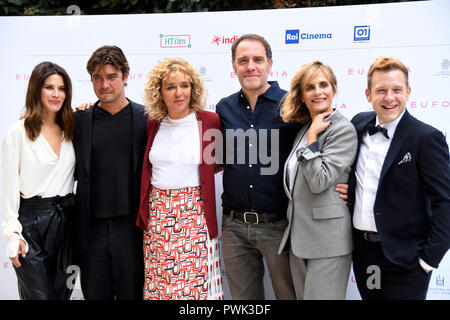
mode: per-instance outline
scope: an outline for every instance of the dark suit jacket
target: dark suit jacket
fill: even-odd
[[[216,208],[214,169],[214,162],[208,163],[205,160],[205,155],[210,151],[212,158],[214,150],[207,150],[211,143],[215,143],[215,136],[207,137],[206,132],[210,129],[215,129],[217,133],[221,134],[221,129],[219,115],[213,112],[203,111],[196,114],[197,120],[199,124],[199,131],[201,142],[201,162],[199,166],[201,189],[204,211],[210,239],[216,238],[218,234]],[[148,159],[148,156],[154,140],[159,129],[161,122],[153,119],[148,118],[147,131],[148,139],[143,162],[142,176],[140,196],[140,206],[136,224],[146,232],[149,213],[149,194],[151,185],[152,165]]]
[[[92,138],[93,110],[99,102],[97,102],[94,107],[85,111],[79,111],[75,112],[75,133],[73,142],[76,156],[76,171],[77,189],[76,193],[77,201],[77,210],[74,219],[74,229],[75,247],[79,253],[86,252],[88,245],[88,234],[90,222],[90,166],[91,160]],[[144,107],[128,99],[131,103],[133,127],[132,150],[132,162],[133,166],[132,187],[132,214],[136,216],[139,204],[139,191],[143,156],[147,139],[146,132],[146,125],[147,117],[144,113]]]
[[[380,238],[383,251],[386,257],[395,264],[409,268],[417,266],[419,257],[432,267],[437,267],[450,245],[450,172],[448,147],[444,135],[436,129],[416,119],[406,111],[399,122],[383,164],[378,186],[374,207],[375,222]],[[372,112],[365,112],[355,116],[352,120],[358,135],[358,151],[349,180],[349,200],[351,212],[353,213],[356,183],[355,170],[360,148],[362,136],[368,123],[375,120],[376,114]]]

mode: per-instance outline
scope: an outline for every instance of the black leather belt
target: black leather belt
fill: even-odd
[[[223,214],[230,217],[234,219],[240,220],[246,224],[261,224],[269,223],[282,220],[286,218],[285,215],[277,212],[271,213],[266,213],[254,212],[250,211],[246,212],[235,211],[235,210],[224,209]]]
[[[357,231],[362,237],[365,241],[372,242],[380,242],[380,238],[378,233],[376,232],[371,231],[367,231],[357,230]]]
[[[75,194],[68,194],[64,196],[58,196],[43,198],[41,196],[37,196],[25,199],[23,198],[20,199],[20,207],[25,208],[49,209],[53,209],[58,207],[64,208],[72,206],[75,204]]]

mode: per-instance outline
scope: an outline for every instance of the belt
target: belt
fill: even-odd
[[[23,208],[49,209],[54,209],[58,207],[62,208],[69,207],[75,204],[75,194],[68,194],[64,196],[58,196],[43,198],[41,196],[37,196],[30,198],[24,199],[26,198],[20,198],[20,206]]]
[[[376,232],[371,231],[367,231],[357,230],[357,231],[362,237],[365,241],[370,242],[380,242],[380,238],[378,233]]]
[[[232,219],[236,219],[247,224],[261,224],[269,223],[282,220],[286,218],[285,215],[278,212],[270,213],[264,213],[266,212],[260,213],[251,211],[243,212],[232,210],[227,209],[223,209],[223,214],[232,218]]]

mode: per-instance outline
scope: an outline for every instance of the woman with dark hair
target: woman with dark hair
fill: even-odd
[[[1,224],[3,236],[7,238],[7,254],[13,264],[18,280],[19,296],[23,300],[69,299],[72,291],[66,283],[69,276],[66,269],[71,263],[71,213],[74,202],[73,194],[75,158],[72,142],[74,131],[74,120],[71,106],[72,86],[70,78],[64,69],[52,62],[42,62],[33,69],[28,85],[24,115],[10,126],[2,145],[2,208],[4,219]]]

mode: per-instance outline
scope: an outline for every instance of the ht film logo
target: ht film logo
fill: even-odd
[[[187,34],[179,35],[168,35],[160,34],[160,47],[163,48],[191,48],[191,35]]]

